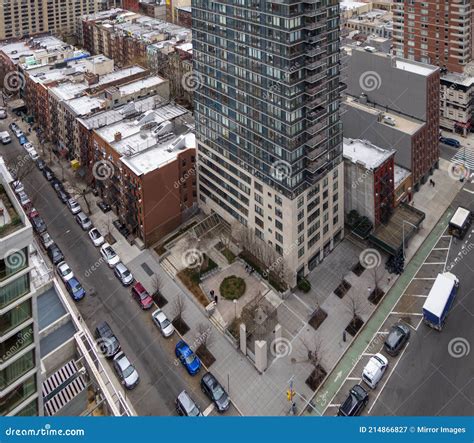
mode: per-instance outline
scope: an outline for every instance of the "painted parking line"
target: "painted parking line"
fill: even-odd
[[[214,409],[216,404],[212,403],[204,410],[203,414],[204,416],[208,416]]]
[[[428,278],[414,277],[413,280],[436,280],[436,278]]]
[[[368,411],[369,415],[372,409],[375,405],[379,397],[383,391],[386,385],[390,379],[396,368],[398,364],[401,360],[405,352],[409,345],[409,341],[397,360],[394,365],[388,376],[383,384],[374,401]]]
[[[449,250],[449,248],[433,248],[432,251],[437,250]]]
[[[422,265],[445,265],[445,262],[426,262]]]
[[[346,380],[356,381],[360,381],[363,380],[359,377],[347,377]]]
[[[423,317],[422,319],[421,317],[418,323],[415,328],[415,330],[416,332],[423,321]]]
[[[413,297],[417,297],[424,298],[428,297],[428,295],[414,294],[403,294],[405,295]]]
[[[336,407],[338,408],[342,405],[340,404],[330,404],[329,403],[328,408],[331,407]]]
[[[416,313],[404,312],[392,311],[392,314],[397,315],[408,315],[421,316],[424,314],[420,313]]]

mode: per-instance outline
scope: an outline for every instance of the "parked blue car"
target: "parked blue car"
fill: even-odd
[[[453,138],[440,137],[440,142],[449,146],[456,147],[454,148],[459,148],[461,145],[459,141]]]
[[[201,367],[201,363],[199,359],[193,352],[186,342],[182,340],[177,343],[175,350],[176,356],[184,366],[190,375],[194,375],[198,373]]]
[[[81,285],[79,281],[74,277],[70,279],[65,283],[65,285],[67,290],[71,296],[75,301],[78,301],[82,299],[86,294],[85,290],[84,289]]]
[[[23,145],[27,143],[28,141],[28,139],[23,135],[19,137],[19,141],[20,145]]]

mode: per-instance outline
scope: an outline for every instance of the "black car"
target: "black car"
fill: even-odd
[[[53,177],[53,178],[50,182],[51,185],[56,192],[57,192],[61,189],[65,189],[64,188],[61,182],[55,177]]]
[[[56,177],[55,176],[51,169],[49,167],[45,166],[42,171],[45,178],[49,181],[54,180],[52,179]]]
[[[107,203],[103,201],[99,201],[97,204],[100,209],[105,213],[109,212],[111,210],[111,206]]]
[[[52,245],[48,247],[47,252],[48,256],[54,265],[55,265],[64,260],[64,258],[63,254],[59,248],[54,242]]]
[[[392,326],[389,333],[386,338],[384,345],[384,347],[387,353],[392,356],[397,356],[406,344],[410,337],[410,330],[409,326],[402,322],[400,322]]]
[[[230,406],[230,400],[228,395],[224,389],[214,376],[214,375],[209,372],[205,373],[200,382],[203,393],[208,396],[210,400],[214,402],[219,412],[224,412],[228,410]]]
[[[59,188],[61,189],[57,190],[57,194],[62,203],[66,204],[69,199],[71,198],[71,196],[68,192],[63,189],[65,188]]]
[[[368,403],[369,394],[362,386],[357,384],[352,387],[349,393],[349,396],[339,408],[337,416],[356,416],[360,415],[362,411]]]
[[[121,347],[119,342],[117,338],[114,334],[111,328],[107,322],[103,321],[96,326],[95,332],[96,342],[100,352],[107,358],[111,358],[120,351]]]
[[[36,165],[40,171],[43,171],[46,166],[46,165],[45,161],[40,158],[36,160]]]
[[[42,234],[43,233],[47,230],[46,225],[43,219],[38,215],[32,217],[31,220],[32,225],[34,229],[38,234]]]

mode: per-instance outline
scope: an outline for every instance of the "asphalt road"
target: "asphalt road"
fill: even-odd
[[[447,266],[460,280],[460,285],[455,302],[442,331],[438,332],[423,324],[411,337],[410,344],[372,411],[370,415],[423,415],[462,416],[471,415],[474,410],[474,336],[473,332],[474,318],[474,234],[470,230],[464,239],[453,242],[448,259]],[[454,210],[459,204],[474,211],[474,183],[468,183],[459,192],[452,204]],[[461,257],[457,262],[453,261],[456,256]]]
[[[175,365],[174,344],[178,339],[166,340],[160,336],[151,319],[151,312],[143,312],[130,295],[130,290],[122,286],[105,263],[101,263],[99,249],[94,247],[87,234],[80,227],[65,205],[63,205],[52,188],[39,170],[35,167],[23,180],[26,191],[46,223],[48,231],[63,252],[66,260],[87,291],[86,297],[77,304],[83,319],[92,332],[98,322],[105,320],[109,323],[119,339],[123,350],[135,366],[141,378],[139,385],[132,391],[127,392],[127,397],[139,415],[176,415],[174,402],[179,392],[186,389],[204,411],[211,403],[201,392],[199,386],[200,376],[190,377],[181,366]],[[5,146],[0,145],[0,152],[7,162],[25,157],[26,153],[12,134],[12,143]],[[0,122],[0,131],[6,130],[9,121],[4,120]]]

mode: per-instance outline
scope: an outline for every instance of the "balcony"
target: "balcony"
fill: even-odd
[[[328,126],[328,123],[327,118],[326,120],[320,121],[306,128],[305,131],[306,132],[312,135],[316,134]]]
[[[321,95],[316,97],[308,99],[304,106],[307,108],[312,109],[315,107],[321,106],[325,104],[327,102],[327,98],[326,95]]]
[[[326,52],[326,48],[324,47],[319,47],[319,46],[315,48],[309,47],[312,49],[310,49],[304,54],[308,56],[308,57],[312,57],[317,56]]]
[[[305,23],[304,28],[310,30],[315,30],[324,28],[326,25],[326,20],[321,20],[319,21],[312,21]]]
[[[325,146],[321,146],[323,147],[320,147],[312,149],[308,149],[305,154],[307,158],[311,161],[313,161],[325,153],[327,153],[326,147]]]
[[[326,92],[327,90],[327,88],[326,83],[322,83],[317,85],[316,86],[306,87],[305,93],[312,96],[319,93]]]
[[[305,67],[305,68],[310,70],[319,68],[326,65],[326,59],[319,59],[317,60],[311,61],[306,64]]]
[[[327,141],[327,135],[323,132],[322,132],[311,138],[305,142],[305,145],[309,147],[310,148],[314,148],[318,146]]]
[[[321,80],[326,78],[327,74],[325,70],[324,72],[322,72],[316,73],[310,76],[307,76],[305,79],[306,82],[311,83],[315,83]]]
[[[313,122],[319,119],[327,113],[327,109],[323,107],[316,107],[313,112],[308,113],[307,118],[308,121]]]
[[[323,157],[324,158],[319,158],[318,160],[310,161],[306,167],[307,170],[312,173],[315,173],[319,171],[328,165],[329,162],[327,158]]]

